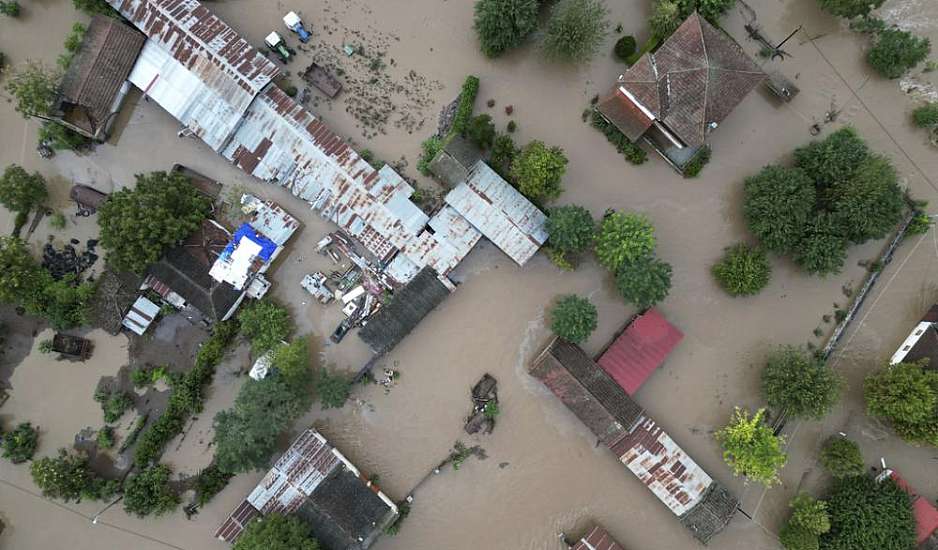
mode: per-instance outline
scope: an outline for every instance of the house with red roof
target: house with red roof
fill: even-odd
[[[683,333],[667,321],[657,309],[652,308],[633,319],[609,345],[596,361],[630,396],[634,395],[654,371],[663,364],[667,357],[683,338]]]

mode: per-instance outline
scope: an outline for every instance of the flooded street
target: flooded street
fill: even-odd
[[[760,407],[759,374],[766,350],[777,344],[823,343],[811,333],[835,309],[847,302],[842,286],[859,287],[867,270],[856,263],[878,256],[882,241],[852,248],[843,273],[823,279],[803,275],[787,260],[774,259],[771,284],[756,298],[730,299],[715,285],[709,270],[726,246],[747,238],[740,206],[743,178],[811,139],[808,130],[835,103],[842,113],[833,128],[852,123],[873,148],[892,157],[915,197],[938,205],[938,152],[908,119],[915,102],[893,82],[871,76],[862,57],[867,40],[818,10],[815,0],[756,0],[729,13],[723,25],[754,57],[759,45],[747,39],[743,26],[755,17],[769,37],[780,41],[799,25],[805,26],[785,47],[792,57],[763,64],[796,80],[802,94],[783,106],[761,90],[753,92],[712,136],[713,159],[698,179],[682,180],[656,155],[641,166],[629,166],[601,134],[582,122],[581,114],[595,94],[605,92],[624,67],[611,57],[613,35],[590,66],[572,67],[546,63],[531,44],[493,62],[482,57],[470,28],[473,2],[425,0],[267,2],[263,0],[229,0],[206,4],[258,46],[272,28],[283,34],[282,13],[298,10],[315,33],[309,49],[288,67],[292,83],[314,54],[335,63],[350,63],[335,51],[352,40],[384,53],[383,86],[415,86],[413,92],[385,90],[399,106],[382,125],[350,98],[357,86],[370,99],[381,93],[353,84],[334,100],[316,99],[312,109],[341,134],[390,163],[405,158],[407,175],[432,188],[415,170],[420,142],[435,131],[439,109],[454,99],[467,73],[482,79],[475,112],[490,113],[501,131],[508,121],[503,106],[513,105],[519,145],[536,138],[564,149],[570,161],[560,202],[583,204],[597,217],[607,208],[644,212],[655,223],[659,256],[674,265],[673,290],[660,309],[686,337],[637,395],[636,399],[705,470],[739,496],[744,511],[709,546],[721,550],[772,550],[790,498],[800,488],[820,492],[827,481],[814,459],[822,440],[840,430],[859,440],[870,465],[884,455],[924,496],[938,497],[935,450],[907,446],[864,414],[862,377],[891,354],[937,295],[938,241],[934,230],[902,244],[832,360],[850,384],[842,403],[825,420],[787,426],[790,457],[781,486],[768,491],[732,477],[711,434],[728,420],[734,405]],[[460,288],[377,366],[399,369],[402,378],[387,395],[379,385],[357,387],[344,410],[323,412],[317,404],[295,427],[315,426],[367,475],[377,472],[383,490],[394,499],[404,498],[447,454],[455,441],[481,445],[488,456],[429,479],[416,493],[412,512],[398,536],[379,538],[375,550],[491,549],[560,550],[559,531],[580,535],[593,522],[601,523],[627,548],[634,550],[690,550],[700,547],[663,505],[539,382],[526,373],[528,363],[549,340],[544,311],[559,293],[589,295],[599,310],[599,328],[583,348],[598,353],[634,312],[616,293],[611,277],[591,259],[573,273],[558,270],[541,254],[521,268],[484,240],[453,275]],[[84,240],[94,235],[94,218],[77,219],[66,200],[68,185],[84,182],[106,192],[133,184],[133,174],[184,164],[225,184],[278,202],[304,225],[270,273],[274,297],[290,307],[301,334],[310,334],[322,363],[357,371],[369,355],[355,334],[334,346],[327,338],[342,317],[336,306],[320,306],[298,285],[303,275],[332,265],[315,251],[315,243],[333,227],[284,189],[252,180],[194,138],[176,138],[177,122],[134,92],[118,123],[117,138],[82,157],[64,152],[45,162],[35,152],[37,121],[26,121],[6,102],[0,103],[0,168],[15,161],[48,177],[52,205],[70,215],[64,235]],[[127,516],[119,505],[105,512],[97,526],[90,522],[103,503],[60,504],[37,497],[26,466],[0,462],[0,548],[13,550],[92,549],[223,549],[211,534],[263,474],[240,475],[191,522],[179,511],[164,518],[141,520]],[[94,331],[95,355],[85,364],[57,362],[34,351],[49,331],[18,336],[14,347],[31,346],[29,356],[8,352],[0,370],[14,389],[0,413],[3,425],[28,420],[41,427],[39,456],[70,445],[79,429],[101,426],[101,409],[91,398],[97,381],[128,364],[127,338]],[[73,21],[87,19],[63,0],[25,0],[21,20],[0,19],[0,48],[13,66],[30,57],[52,64]],[[248,362],[242,349],[219,370],[204,411],[163,457],[176,471],[193,475],[210,460],[211,416],[230,405],[243,379],[232,374]],[[467,436],[462,430],[472,385],[486,372],[498,378],[501,415],[492,436]],[[929,0],[888,0],[882,16],[938,42],[938,4]],[[643,41],[649,7],[645,0],[608,1],[611,22]],[[912,74],[925,94],[938,77],[918,70]],[[28,242],[38,251],[50,232],[45,221]],[[8,234],[14,221],[4,210],[0,226]]]

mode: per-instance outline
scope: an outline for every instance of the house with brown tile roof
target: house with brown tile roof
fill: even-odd
[[[678,168],[691,159],[694,153],[706,144],[708,135],[722,123],[747,94],[766,78],[765,74],[731,37],[694,13],[655,51],[644,55],[620,77],[611,92],[600,99],[597,110],[632,142],[642,138]]]
[[[93,18],[85,33],[80,49],[72,61],[63,79],[57,109],[54,117],[69,128],[91,139],[101,141],[105,140],[124,99],[131,88],[128,78],[145,41],[145,37],[140,32],[116,19],[99,15]]]

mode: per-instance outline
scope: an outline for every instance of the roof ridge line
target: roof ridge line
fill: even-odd
[[[709,100],[709,76],[705,78],[704,87],[704,103],[703,101],[702,133],[703,141],[706,141],[707,115]],[[700,31],[700,41],[703,49],[704,59],[708,72],[711,66],[709,60],[709,55],[707,50],[707,46],[699,13],[695,12],[696,18],[696,22]]]

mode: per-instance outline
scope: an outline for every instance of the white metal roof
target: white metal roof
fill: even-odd
[[[454,188],[444,199],[450,206],[517,263],[523,266],[547,240],[546,217],[542,212],[502,178],[480,159],[470,171],[468,179]]]
[[[141,295],[134,303],[122,321],[122,325],[139,335],[143,335],[159,313],[160,307],[151,301]]]
[[[283,246],[299,228],[300,224],[298,220],[285,211],[281,206],[271,201],[264,201],[250,194],[244,194],[241,198],[242,210],[247,214],[251,215],[251,226],[258,232],[272,241],[279,246]]]

